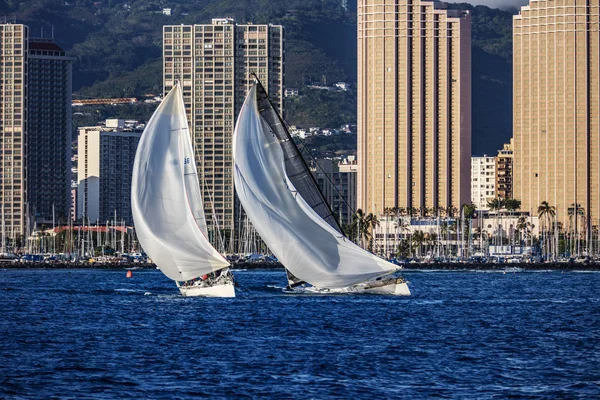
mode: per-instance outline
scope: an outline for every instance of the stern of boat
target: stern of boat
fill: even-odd
[[[233,282],[211,286],[180,286],[179,289],[182,296],[187,297],[210,297],[231,298],[235,298],[235,290]]]

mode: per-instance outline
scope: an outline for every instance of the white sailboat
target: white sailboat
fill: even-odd
[[[144,250],[163,273],[176,282],[182,296],[235,297],[233,277],[229,269],[230,264],[209,242],[193,149],[188,127],[181,87],[176,84],[157,109],[148,123],[141,138],[137,149],[132,176],[132,211],[137,237]]]
[[[288,276],[288,289],[297,292],[320,293],[372,293],[398,295],[411,295],[407,283],[402,277],[393,275],[400,268],[380,258],[359,247],[345,237],[278,113],[274,108],[260,82],[256,82],[249,92],[238,117],[233,140],[235,185],[237,194],[249,218],[262,238],[286,269]]]

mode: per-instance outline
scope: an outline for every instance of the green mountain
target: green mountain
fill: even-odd
[[[356,36],[356,9],[342,10],[342,0],[65,0],[0,0],[0,13],[7,15],[7,19],[25,23],[31,27],[31,36],[49,36],[53,30],[58,44],[75,57],[73,85],[76,97],[138,97],[152,93],[160,93],[162,85],[161,58],[162,24],[210,23],[211,18],[229,16],[240,22],[283,24],[286,36],[286,87],[298,87],[306,95],[286,103],[286,117],[290,123],[305,126],[338,126],[342,122],[356,122],[356,92],[330,93],[302,89],[307,83],[347,81],[355,84],[357,71]],[[471,10],[473,22],[473,154],[494,153],[510,138],[512,129],[512,16],[510,12],[465,4],[449,4],[449,8]],[[172,8],[172,16],[162,15],[162,8]],[[113,113],[119,114],[126,109],[113,108]],[[103,109],[98,116],[107,112]]]

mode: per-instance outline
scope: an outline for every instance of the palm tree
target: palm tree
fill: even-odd
[[[527,234],[527,229],[529,225],[529,223],[526,218],[526,217],[522,216],[518,218],[518,219],[516,227],[516,231],[519,237],[519,241],[522,245],[523,235],[521,234],[522,230],[525,234],[525,239]]]
[[[368,243],[368,247],[369,251],[373,252],[373,233],[376,227],[380,225],[379,220],[377,216],[371,213],[370,213],[365,217],[366,229],[366,235]]]
[[[543,254],[548,252],[547,245],[548,247],[547,240],[547,232],[548,228],[552,226],[551,222],[556,214],[556,209],[554,206],[550,206],[547,201],[543,201],[540,205],[537,210],[540,221],[542,221],[542,230],[543,240],[542,238]]]
[[[358,245],[362,247],[363,241],[364,236],[365,238],[366,231],[365,226],[366,226],[364,213],[361,209],[357,209],[355,213],[352,216],[352,222],[349,229],[352,235],[351,237],[355,240]]]
[[[501,230],[499,227],[500,223],[499,225],[498,219],[499,215],[498,213],[504,206],[504,201],[501,199],[495,198],[490,201],[487,202],[488,208],[489,206],[490,211],[494,211],[496,212],[496,216],[495,229],[497,229],[498,235],[496,242],[496,245],[500,245],[502,244],[501,237]],[[498,240],[499,237],[500,240]],[[497,242],[499,241],[500,243]]]
[[[421,247],[426,241],[425,233],[421,230],[418,230],[412,234],[412,242],[415,247],[416,247],[417,251],[417,257],[421,257]]]
[[[431,246],[432,252],[434,254],[435,254],[434,251],[435,247],[437,246],[439,242],[438,239],[438,235],[435,233],[430,233],[426,235],[426,242],[427,246]]]

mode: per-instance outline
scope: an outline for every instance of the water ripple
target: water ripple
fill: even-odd
[[[549,274],[518,272],[507,274],[485,274],[447,271],[407,272],[414,295],[408,299],[379,296],[294,296],[282,294],[284,276],[282,272],[248,271],[235,273],[240,285],[237,299],[199,299],[181,297],[174,286],[158,271],[135,271],[133,279],[126,279],[123,271],[66,271],[0,270],[0,398],[154,399],[292,397],[323,398],[506,398],[598,398],[600,394],[600,274],[579,273]]]

